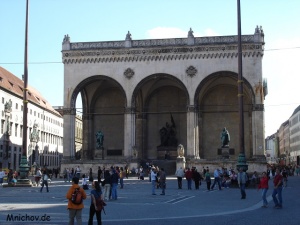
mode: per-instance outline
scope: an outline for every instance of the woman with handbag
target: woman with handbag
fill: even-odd
[[[93,220],[94,214],[96,214],[97,222],[98,225],[102,225],[101,214],[102,209],[98,208],[97,208],[96,200],[100,198],[102,202],[103,201],[103,197],[102,193],[101,188],[98,181],[94,181],[92,184],[93,191],[92,189],[91,194],[91,203],[89,212],[89,216],[88,225],[92,225],[93,224]]]

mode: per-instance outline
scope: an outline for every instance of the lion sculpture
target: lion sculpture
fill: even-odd
[[[177,151],[179,159],[180,158],[184,157],[184,148],[182,144],[180,144],[177,146]]]

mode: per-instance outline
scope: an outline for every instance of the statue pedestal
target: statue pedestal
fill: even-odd
[[[99,148],[101,149],[96,149],[95,152],[94,158],[97,159],[104,159],[104,148]]]
[[[177,155],[177,147],[167,146],[158,146],[157,149],[157,158],[160,159],[176,159]],[[167,157],[166,155],[167,153]]]
[[[176,171],[180,168],[185,169],[186,162],[185,157],[177,157],[176,162]]]
[[[234,154],[235,150],[233,148],[225,147],[221,148],[219,148],[218,151],[218,155],[221,155],[223,158],[228,159],[230,158],[230,155],[234,155],[235,153]]]

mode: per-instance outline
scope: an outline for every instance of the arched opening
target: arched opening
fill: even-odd
[[[238,141],[239,133],[239,114],[237,78],[237,74],[226,71],[222,71],[210,75],[203,80],[197,89],[195,96],[195,105],[197,105],[199,126],[199,149],[200,157],[210,160],[217,159],[218,157],[222,157],[220,152],[221,144],[221,133],[223,128],[226,127],[230,134],[230,141],[229,145],[230,151],[230,158],[234,159],[238,157],[239,151],[238,147],[239,145]],[[247,157],[252,156],[253,145],[252,142],[252,108],[254,101],[254,94],[250,84],[244,79],[244,117],[245,139],[245,146]]]

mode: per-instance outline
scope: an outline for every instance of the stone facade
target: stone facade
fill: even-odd
[[[237,36],[199,37],[194,37],[190,29],[187,38],[139,40],[133,40],[129,31],[124,41],[90,42],[71,43],[69,35],[65,36],[62,45],[62,58],[64,66],[64,161],[70,163],[75,163],[74,157],[75,111],[77,94],[81,94],[83,113],[82,117],[83,125],[83,161],[91,162],[95,159],[96,145],[95,134],[100,129],[104,135],[104,150],[103,159],[94,163],[111,163],[115,161],[133,163],[158,159],[158,152],[157,147],[161,145],[160,129],[173,121],[175,126],[177,142],[185,147],[185,156],[188,162],[201,163],[201,160],[222,160],[217,151],[221,144],[220,135],[223,127],[227,127],[231,137],[230,146],[233,150],[230,159],[234,163],[239,155],[238,132],[239,123],[237,89],[238,67]],[[264,159],[264,98],[262,70],[262,60],[264,49],[264,34],[261,28],[256,27],[254,35],[242,35],[243,65],[245,140],[245,152],[247,159]]]

